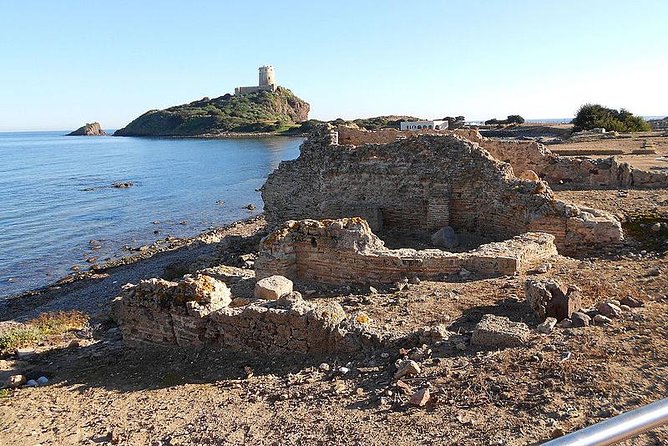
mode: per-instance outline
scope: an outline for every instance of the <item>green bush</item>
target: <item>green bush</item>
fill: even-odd
[[[651,126],[641,117],[635,116],[627,110],[623,109],[617,110],[604,107],[598,104],[586,104],[581,106],[572,122],[575,131],[588,130],[596,128],[603,128],[609,131],[630,132],[651,131]]]

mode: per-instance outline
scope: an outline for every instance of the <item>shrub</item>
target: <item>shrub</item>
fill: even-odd
[[[89,319],[86,314],[76,311],[61,311],[40,314],[37,318],[31,320],[23,324],[12,327],[0,334],[0,352],[3,353],[19,348],[26,347],[37,344],[49,336],[60,335],[69,331],[82,329],[87,323]]]
[[[623,109],[617,110],[604,107],[598,104],[586,104],[581,106],[572,122],[575,131],[588,130],[596,128],[604,128],[609,131],[628,132],[651,131],[651,126],[641,117],[635,116],[627,110]]]

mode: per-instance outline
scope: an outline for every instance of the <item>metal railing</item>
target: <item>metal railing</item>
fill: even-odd
[[[611,445],[636,436],[668,422],[668,397],[661,400],[601,422],[564,436],[544,443],[543,446],[600,446]]]

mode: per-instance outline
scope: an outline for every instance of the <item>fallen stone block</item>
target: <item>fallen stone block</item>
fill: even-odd
[[[548,317],[544,322],[537,326],[537,331],[544,334],[548,334],[552,332],[554,328],[557,323],[557,319],[553,317]]]
[[[484,347],[512,347],[524,345],[530,337],[530,330],[526,324],[519,322],[512,322],[506,317],[498,316],[490,314],[486,314],[476,326],[471,337],[471,344]]]
[[[270,300],[275,300],[293,291],[293,282],[285,277],[278,275],[274,275],[262,279],[257,282],[255,288],[255,297],[259,299]]]
[[[602,302],[598,305],[597,309],[599,313],[609,318],[617,318],[622,315],[622,311],[620,307],[612,303],[608,302]]]
[[[525,294],[527,301],[538,317],[542,318],[553,317],[560,321],[570,317],[576,311],[581,308],[581,296],[578,288],[573,286],[565,286],[555,280],[538,280],[530,279],[525,282]]]
[[[428,388],[424,388],[415,392],[411,397],[408,404],[419,407],[423,407],[427,404],[430,399],[430,393]]]
[[[585,313],[581,312],[577,311],[579,312],[574,312],[571,317],[572,323],[572,327],[586,327],[590,325],[591,323],[591,317]]]

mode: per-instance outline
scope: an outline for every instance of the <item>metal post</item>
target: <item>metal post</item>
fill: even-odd
[[[564,436],[544,443],[543,446],[602,446],[614,444],[638,435],[668,422],[668,397],[661,400],[601,422]]]

